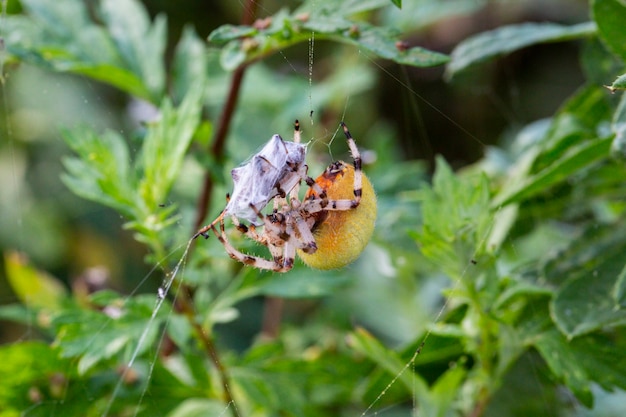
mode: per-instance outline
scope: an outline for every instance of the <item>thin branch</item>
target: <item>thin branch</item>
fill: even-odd
[[[217,126],[210,150],[214,161],[221,163],[224,157],[224,149],[231,121],[236,107],[243,78],[248,65],[242,65],[235,70],[232,76],[228,95],[220,117]],[[211,172],[207,171],[204,179],[202,191],[197,203],[196,218],[194,224],[194,232],[201,227],[211,204],[214,182]],[[248,0],[245,5],[241,21],[242,25],[251,25],[255,20],[260,1],[256,0]]]
[[[241,85],[246,68],[246,66],[242,66],[235,70],[232,78],[228,96],[218,123],[215,136],[212,142],[211,151],[214,161],[220,163],[223,161],[225,144],[230,125],[238,99]],[[202,225],[209,209],[211,202],[214,183],[212,173],[209,169],[205,175],[202,191],[197,203],[196,216],[193,232],[197,231]]]

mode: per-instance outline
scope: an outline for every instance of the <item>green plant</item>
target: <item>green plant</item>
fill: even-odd
[[[156,268],[147,278],[164,280],[159,293],[122,295],[111,290],[71,295],[54,279],[14,253],[5,255],[6,276],[21,303],[1,307],[0,316],[36,327],[39,336],[0,347],[0,415],[200,415],[366,415],[396,404],[399,414],[417,412],[420,416],[568,414],[568,400],[559,387],[566,387],[580,404],[592,408],[595,397],[626,386],[624,351],[626,245],[624,165],[626,102],[622,94],[626,38],[626,7],[618,0],[591,1],[592,22],[568,26],[549,23],[510,25],[467,38],[449,56],[404,44],[383,16],[386,8],[412,7],[399,1],[306,1],[293,11],[282,10],[255,23],[257,2],[247,1],[241,26],[225,25],[211,32],[209,46],[188,27],[168,55],[165,17],[152,19],[136,0],[102,0],[96,4],[78,1],[22,0],[25,14],[5,16],[6,65],[29,64],[54,72],[67,72],[102,82],[155,107],[158,115],[127,137],[111,129],[103,132],[85,125],[65,127],[62,137],[75,155],[64,159],[63,182],[77,195],[116,210],[147,250],[146,262]],[[367,170],[379,195],[380,215],[375,239],[357,265],[340,271],[318,273],[301,265],[286,276],[261,272],[231,262],[215,239],[187,244],[194,231],[223,208],[229,170],[270,137],[258,131],[270,118],[283,132],[301,112],[321,108],[340,118],[347,87],[353,96],[374,84],[366,62],[380,58],[404,65],[428,67],[446,64],[448,79],[471,84],[473,70],[487,61],[532,45],[573,40],[585,43],[580,57],[587,81],[551,117],[517,129],[506,146],[488,149],[484,158],[456,173],[439,157],[431,185],[420,163],[402,162],[388,150],[393,130],[379,126],[376,142],[357,127],[357,142],[372,143],[380,158]],[[270,306],[280,304],[279,298],[327,300],[323,306],[300,322],[286,323],[277,335],[275,321],[263,329],[268,338],[249,342],[239,352],[225,341],[238,314],[262,295]],[[329,40],[337,66],[319,81],[294,73],[286,77],[273,73],[264,62],[290,46],[307,44],[312,49]],[[425,27],[464,4],[468,13],[480,4],[463,2],[423,2],[433,8],[422,22]],[[373,332],[351,325],[353,314]],[[257,88],[240,90],[245,76]]]

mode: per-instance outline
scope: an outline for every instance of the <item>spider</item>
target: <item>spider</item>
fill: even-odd
[[[194,239],[201,235],[207,238],[210,228],[225,248],[230,257],[244,264],[261,269],[282,272],[292,270],[296,252],[306,265],[319,269],[334,269],[342,267],[356,260],[367,244],[373,232],[376,215],[376,197],[369,179],[362,173],[360,152],[345,123],[341,123],[353,160],[351,165],[341,161],[332,162],[315,181],[307,175],[308,168],[304,160],[306,147],[300,144],[299,123],[296,119],[293,142],[284,141],[279,135],[274,135],[259,153],[254,155],[247,163],[232,171],[234,186],[232,196],[227,196],[227,206],[217,218],[194,235]],[[267,247],[272,256],[271,260],[242,253],[231,244],[225,233],[224,218],[229,215],[237,229],[251,239]],[[299,201],[298,194],[302,180],[309,187],[303,199]],[[266,215],[260,211],[273,199],[273,212]],[[249,227],[241,222],[239,218],[250,221]],[[256,227],[262,226],[262,233]]]

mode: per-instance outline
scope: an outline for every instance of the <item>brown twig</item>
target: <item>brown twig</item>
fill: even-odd
[[[227,98],[220,116],[210,150],[214,161],[219,162],[223,162],[225,144],[230,125],[239,96],[241,85],[247,66],[244,64],[236,69],[233,73]],[[211,173],[209,170],[205,176],[202,191],[197,204],[196,217],[194,225],[194,232],[200,228],[204,221],[211,203],[214,181]],[[248,0],[243,11],[242,20],[242,25],[251,25],[255,20],[260,0]]]

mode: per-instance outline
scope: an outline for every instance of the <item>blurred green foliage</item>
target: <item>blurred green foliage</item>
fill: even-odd
[[[0,349],[0,416],[112,416],[283,415],[290,416],[407,415],[434,416],[619,415],[626,405],[625,313],[626,285],[626,100],[623,95],[626,6],[618,0],[528,2],[345,0],[258,3],[256,23],[238,24],[230,19],[255,2],[215,2],[224,17],[216,27],[181,25],[172,12],[149,15],[162,4],[132,0],[25,0],[8,3],[0,24],[3,90],[0,155],[2,174],[0,240],[3,252],[3,345]],[[335,139],[339,123],[344,117],[364,155],[365,169],[378,193],[379,215],[374,239],[356,263],[339,271],[319,272],[299,264],[286,275],[262,272],[232,261],[216,239],[188,242],[198,223],[212,220],[222,209],[231,184],[228,173],[276,133],[284,134],[298,117],[309,145],[309,173],[321,172],[332,156],[347,155],[344,141]],[[555,67],[556,77],[540,71],[534,85],[520,77],[516,116],[497,121],[469,92],[498,92],[489,82],[512,68],[522,68],[529,59],[535,68]],[[530,52],[553,51],[572,48],[580,67],[562,57],[539,66]],[[267,258],[267,254],[231,227],[227,233],[238,248]],[[269,308],[285,303],[279,334],[268,331]],[[234,72],[245,79],[233,109],[225,108]],[[436,116],[449,130],[430,130]],[[560,11],[552,17],[544,2]],[[505,114],[511,109],[501,103],[497,112]]]

